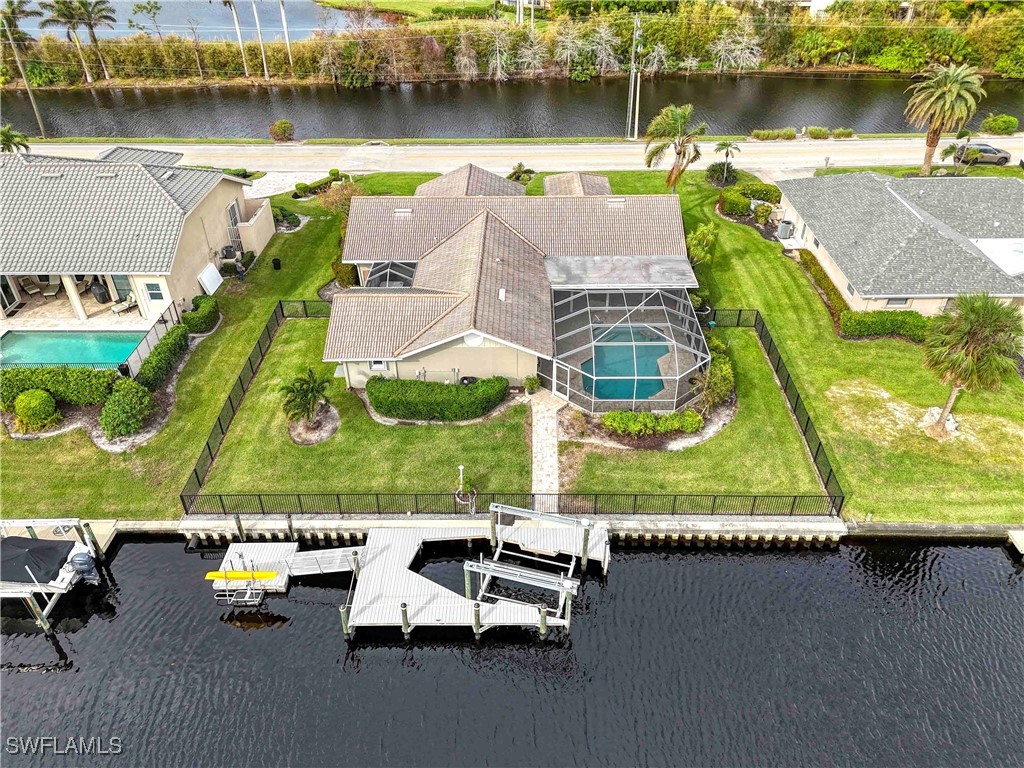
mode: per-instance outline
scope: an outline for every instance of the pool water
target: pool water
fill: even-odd
[[[650,399],[665,388],[662,378],[605,379],[600,377],[659,377],[661,373],[657,360],[669,352],[668,344],[657,343],[633,343],[635,335],[638,342],[647,340],[651,336],[643,334],[639,328],[634,331],[631,326],[620,326],[601,335],[595,327],[595,336],[598,340],[594,347],[594,357],[582,363],[584,390],[601,400]]]
[[[125,361],[146,334],[142,332],[120,332],[11,331],[0,337],[0,365],[15,363],[116,365]]]

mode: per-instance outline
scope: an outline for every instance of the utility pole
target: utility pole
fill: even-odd
[[[5,29],[13,51],[15,60],[30,101],[39,129],[41,138],[47,138],[47,134],[30,84],[25,72],[11,29],[5,20],[1,20]]]
[[[634,102],[634,92],[636,81],[636,53],[640,29],[639,14],[634,14],[634,25],[631,45],[630,68],[629,90],[627,100],[627,109],[625,137],[627,140],[631,137],[632,113]]]

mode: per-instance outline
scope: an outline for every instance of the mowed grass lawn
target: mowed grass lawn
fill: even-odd
[[[902,177],[907,174],[920,172],[920,165],[914,166],[880,166],[820,168],[815,171],[815,176],[821,176],[836,175],[868,171],[898,177]],[[978,165],[968,169],[965,175],[975,177],[999,177],[1024,178],[1024,170],[1016,165],[997,166],[991,165]],[[944,168],[952,174],[955,167],[950,166],[934,166],[935,169]]]
[[[732,422],[707,442],[678,452],[607,449],[587,452],[571,490],[575,492],[612,493],[627,491],[658,493],[780,493],[821,494],[821,488],[797,429],[752,329],[736,328],[715,331],[727,344],[736,374],[738,410]],[[577,444],[567,444],[569,453],[580,450]]]
[[[522,492],[530,490],[531,461],[527,433],[528,408],[520,404],[484,423],[465,426],[384,426],[370,419],[360,398],[345,389],[345,379],[334,378],[327,397],[340,413],[340,429],[325,442],[312,446],[296,446],[289,437],[287,419],[282,412],[280,386],[311,366],[319,372],[332,373],[335,366],[321,363],[327,328],[327,319],[293,319],[283,323],[240,409],[236,415],[209,474],[204,491],[220,493],[290,492],[322,493],[395,492],[445,493],[456,490],[460,463],[479,488]]]

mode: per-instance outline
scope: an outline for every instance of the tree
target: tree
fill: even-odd
[[[230,9],[232,15],[237,38],[243,65],[244,76],[248,78],[250,74],[247,62],[244,44],[239,22],[235,0],[222,0],[222,4]]]
[[[28,0],[6,0],[0,11],[0,19],[10,32],[11,37],[15,43],[22,43],[31,42],[32,38],[19,27],[19,22],[32,18],[37,18],[43,15],[41,11],[30,7]]]
[[[128,19],[128,27],[149,34],[155,33],[162,47],[164,41],[158,21],[158,17],[162,9],[162,5],[155,0],[148,0],[145,2],[135,3],[132,8],[132,14],[136,14],[148,20],[149,24],[144,24],[132,18]]]
[[[284,396],[283,404],[283,410],[286,416],[292,421],[303,420],[307,426],[313,427],[317,425],[316,415],[321,404],[326,402],[326,393],[332,378],[329,373],[317,374],[311,366],[306,373],[296,377],[290,382],[279,389]]]
[[[256,0],[251,0],[260,51],[265,80],[269,80],[270,78],[266,55],[265,47],[257,8],[256,4]]]
[[[939,435],[946,435],[946,422],[959,392],[983,389],[997,389],[1003,380],[1016,372],[1017,363],[1015,358],[1022,353],[1022,335],[1024,331],[1024,322],[1017,308],[984,294],[957,296],[954,307],[934,320],[928,331],[925,341],[925,365],[937,373],[943,383],[952,387],[935,429]]]
[[[912,93],[904,114],[913,126],[926,129],[926,149],[920,175],[930,176],[934,154],[943,132],[962,129],[975,113],[979,102],[986,94],[982,86],[983,80],[975,68],[968,65],[949,65],[945,66],[934,66],[925,72],[923,80],[909,87],[906,91]]]
[[[463,35],[460,41],[458,50],[455,56],[455,67],[463,79],[472,80],[476,78],[479,73],[477,54],[469,35]]]
[[[192,39],[192,47],[200,81],[205,80],[201,56],[201,43],[198,34],[198,30],[200,21],[191,16],[186,19],[186,25],[189,29]]]
[[[700,158],[701,153],[696,141],[698,137],[707,133],[707,123],[692,124],[693,112],[693,104],[687,104],[682,106],[670,105],[662,109],[648,124],[645,135],[645,163],[648,168],[659,163],[669,149],[673,150],[675,157],[666,178],[666,183],[675,195],[678,180],[689,164]]]
[[[284,0],[279,0],[280,12],[283,30],[289,62],[289,66],[292,74],[294,77],[294,63],[290,41],[286,14]]]
[[[761,63],[762,53],[759,41],[749,22],[736,29],[726,30],[709,45],[709,51],[713,54],[717,71],[721,72],[727,69],[741,72],[747,69],[756,68]]]
[[[490,77],[496,81],[504,81],[508,79],[513,66],[510,35],[508,29],[500,23],[491,24],[489,31],[490,43],[488,54],[488,70]]]
[[[657,42],[652,46],[650,51],[644,57],[640,66],[642,73],[652,76],[667,69],[669,61],[669,51],[663,42]]]
[[[570,71],[572,63],[584,53],[587,47],[578,24],[570,21],[566,21],[559,24],[555,39],[553,52],[554,58],[564,63],[566,74]]]
[[[965,129],[958,132],[956,140],[965,140],[961,150],[961,146],[954,142],[945,147],[940,154],[942,161],[954,157],[954,175],[966,175],[968,171],[978,160],[981,156],[980,150],[970,147],[970,142],[973,134]],[[962,152],[958,161],[956,157],[957,152]]]
[[[723,186],[729,173],[730,161],[732,155],[741,151],[737,143],[730,140],[718,141],[714,149],[715,153],[725,153],[725,163],[723,171]]]
[[[622,62],[617,52],[620,42],[619,38],[608,23],[603,22],[595,28],[590,41],[590,46],[593,51],[598,72],[601,76],[621,70]]]
[[[535,29],[531,27],[527,32],[525,37],[516,54],[516,63],[519,70],[528,73],[542,70],[546,57],[546,47]]]
[[[87,29],[92,47],[95,51],[103,72],[105,79],[110,79],[110,74],[99,47],[99,43],[95,31],[96,27],[101,26],[113,28],[116,17],[114,7],[106,0],[76,0],[82,25]]]
[[[5,153],[12,153],[21,151],[30,152],[30,148],[27,135],[15,129],[9,123],[0,127],[0,152]]]
[[[87,83],[93,83],[94,79],[87,63],[77,31],[82,24],[79,5],[73,0],[43,0],[40,4],[40,8],[48,14],[40,23],[40,27],[64,27],[69,40],[74,43],[81,62]]]

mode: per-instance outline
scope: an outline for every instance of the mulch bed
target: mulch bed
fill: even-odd
[[[722,218],[731,222],[743,225],[753,229],[759,233],[763,239],[773,242],[778,242],[776,237],[777,225],[772,223],[761,224],[757,223],[752,215],[740,217],[735,217],[724,214],[717,203],[715,209],[716,213]]]
[[[303,418],[296,422],[289,422],[288,428],[290,437],[295,444],[306,446],[318,444],[327,440],[338,431],[340,424],[340,415],[336,408],[329,403],[321,404],[315,418],[314,424],[310,425]]]

